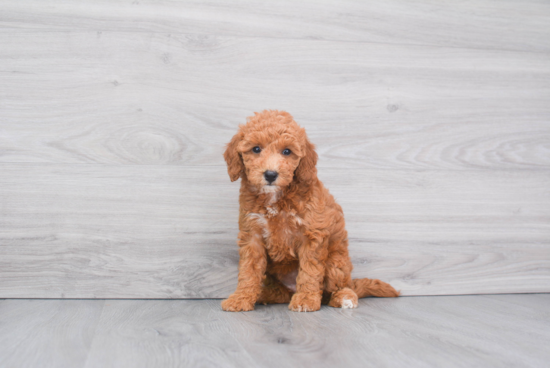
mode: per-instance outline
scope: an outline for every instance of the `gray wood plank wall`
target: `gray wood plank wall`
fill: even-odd
[[[81,298],[190,298],[227,296],[236,286],[238,183],[229,183],[221,153],[239,124],[254,112],[268,108],[288,110],[305,128],[318,149],[320,176],[345,210],[356,277],[376,277],[389,281],[408,295],[550,292],[550,3],[542,1],[417,2],[387,1],[244,2],[138,1],[3,1],[0,8],[0,297]]]

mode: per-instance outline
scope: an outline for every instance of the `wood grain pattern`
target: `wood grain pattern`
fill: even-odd
[[[0,245],[0,297],[85,298],[175,298],[226,297],[235,289],[238,257],[236,243],[239,184],[230,183],[224,167],[213,167],[68,165],[2,164],[0,180]],[[344,208],[350,240],[350,250],[355,266],[354,277],[376,277],[391,282],[406,295],[426,295],[550,291],[550,261],[548,254],[550,231],[548,195],[550,172],[494,171],[410,171],[322,169],[320,173],[322,179]]]
[[[127,1],[5,0],[0,13],[0,165],[0,297],[175,298],[226,297],[236,286],[237,185],[229,183],[221,153],[239,124],[254,111],[273,108],[289,110],[318,147],[320,176],[345,209],[356,277],[378,277],[390,282],[408,295],[422,295],[550,291],[550,37],[550,4],[542,1],[492,1],[450,3],[389,1],[321,1],[296,3],[285,0],[266,5],[248,1]]]
[[[547,308],[550,295],[524,295],[511,295],[442,297],[407,297],[395,299],[361,299],[356,310],[342,310],[323,306],[318,313],[292,313],[283,305],[258,306],[254,312],[238,313],[221,312],[220,300],[63,300],[0,300],[0,362],[1,366],[80,367],[249,367],[301,367],[305,366],[328,367],[490,367],[546,367],[550,354],[550,315]]]
[[[550,55],[534,53],[297,40],[245,39],[212,36],[204,37],[147,33],[31,33],[1,35],[0,61],[4,72],[0,74],[0,95],[2,99],[0,134],[0,162],[30,162],[181,165],[222,165],[221,152],[236,130],[237,125],[253,112],[267,108],[288,109],[304,127],[317,145],[323,167],[482,169],[537,169],[550,167]]]
[[[13,32],[65,30],[76,31],[114,31],[215,34],[245,37],[320,39],[384,43],[430,45],[532,51],[550,51],[548,36],[550,6],[546,1],[534,0],[525,1],[511,0],[505,2],[494,0],[481,0],[474,2],[448,2],[388,0],[383,2],[343,0],[338,2],[329,0],[313,0],[296,2],[285,0],[261,4],[251,0],[243,1],[155,1],[97,0],[93,1],[55,0],[28,0],[24,1],[4,0],[0,17],[0,26]]]
[[[105,301],[99,300],[0,300],[0,367],[83,367],[86,363]]]
[[[546,53],[535,53],[318,41],[159,34],[154,33],[32,32],[1,35],[0,112],[0,162],[30,162],[176,165],[222,165],[221,152],[240,124],[254,111],[270,108],[287,109],[306,127],[313,142],[317,144],[322,166],[400,169],[548,169],[550,164],[550,56]]]

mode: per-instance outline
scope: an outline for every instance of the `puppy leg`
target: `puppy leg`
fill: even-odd
[[[243,234],[239,242],[240,247],[239,252],[240,257],[239,264],[239,268],[238,285],[236,291],[227,299],[222,302],[222,309],[226,311],[249,311],[254,309],[254,305],[260,293],[265,273],[267,262],[267,257],[264,246],[260,241],[261,237],[257,234]]]
[[[327,304],[332,307],[339,308],[356,308],[358,304],[358,296],[352,289],[352,285],[351,272],[353,267],[347,251],[347,243],[345,241],[336,241],[329,245],[329,255],[327,259],[325,279],[325,292],[331,293],[330,297]]]
[[[266,278],[259,297],[256,303],[265,304],[274,304],[289,303],[291,299],[291,291],[285,287],[282,283],[270,275],[266,275]]]
[[[319,242],[315,241],[311,241],[303,246],[299,251],[299,270],[296,282],[297,292],[293,295],[289,304],[289,309],[293,311],[302,312],[309,312],[319,310],[321,305],[322,291],[322,285],[325,267],[321,259],[321,246]]]

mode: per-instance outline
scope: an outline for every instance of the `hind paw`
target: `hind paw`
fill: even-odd
[[[343,288],[333,293],[329,302],[328,305],[332,307],[346,309],[350,309],[357,308],[358,304],[358,298],[355,292],[349,288]]]

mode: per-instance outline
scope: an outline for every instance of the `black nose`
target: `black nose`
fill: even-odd
[[[278,176],[278,172],[268,170],[264,172],[264,176],[267,182],[270,184],[276,180]]]

